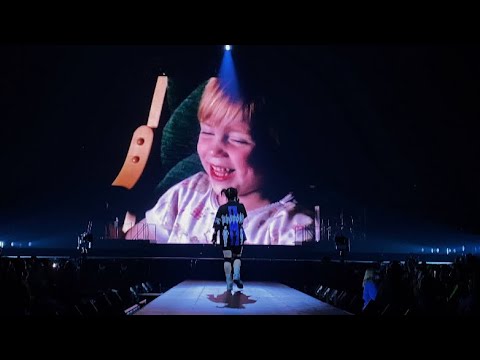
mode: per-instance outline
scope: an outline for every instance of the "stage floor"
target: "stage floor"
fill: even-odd
[[[283,284],[272,282],[246,282],[243,290],[238,291],[235,285],[232,292],[226,292],[226,283],[221,281],[199,281],[187,280],[170,289],[139,310],[133,315],[350,315],[350,314]]]

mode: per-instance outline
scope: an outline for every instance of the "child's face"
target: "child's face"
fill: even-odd
[[[200,125],[201,129],[197,145],[197,150],[203,166],[209,177],[211,183],[216,194],[220,194],[221,190],[230,187],[236,188],[240,197],[259,191],[262,182],[262,178],[258,172],[251,165],[251,159],[255,144],[252,138],[249,124],[243,121],[239,117],[232,120],[221,119],[221,121],[201,122]]]

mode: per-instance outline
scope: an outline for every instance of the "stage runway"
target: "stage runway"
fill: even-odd
[[[226,283],[221,281],[199,281],[187,280],[172,288],[153,300],[133,315],[350,315],[350,314],[285,285],[274,282],[245,282],[244,290],[238,291],[235,285],[232,292],[226,292]]]

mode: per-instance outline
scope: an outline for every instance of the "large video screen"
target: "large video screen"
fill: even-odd
[[[30,244],[26,246],[76,246],[78,233],[87,232],[96,240],[147,241],[156,244],[211,244],[219,208],[228,202],[224,189],[235,188],[246,213],[220,216],[219,242],[225,229],[232,232],[240,218],[246,245],[295,245],[334,240],[341,235],[351,240],[352,248],[385,248],[386,244],[426,243],[445,234],[478,234],[478,187],[476,123],[478,116],[478,46],[400,46],[331,44],[312,46],[211,46],[68,46],[64,45],[2,45],[1,69],[2,144],[4,152],[0,206],[0,244]],[[436,230],[435,236],[425,230],[426,226]]]
[[[288,180],[288,166],[283,166],[284,158],[281,151],[280,130],[284,120],[273,94],[261,81],[251,79],[247,70],[236,65],[231,50],[225,50],[223,57],[218,59],[220,67],[218,72],[201,83],[162,118],[162,110],[169,87],[168,75],[157,76],[147,123],[138,127],[133,134],[124,163],[112,185],[131,190],[139,180],[148,162],[156,132],[163,132],[158,137],[161,144],[160,149],[159,183],[151,197],[156,198],[155,204],[142,215],[129,210],[120,218],[116,217],[108,226],[107,237],[131,240],[148,240],[154,243],[195,244],[210,243],[220,230],[220,238],[228,238],[229,234],[235,235],[239,243],[254,245],[292,245],[308,241],[315,241],[315,224],[313,211],[298,203]],[[236,213],[218,215],[221,205],[239,203],[242,209],[241,214]],[[226,195],[228,189],[234,189],[236,195],[232,201]],[[216,221],[221,223],[215,232]]]

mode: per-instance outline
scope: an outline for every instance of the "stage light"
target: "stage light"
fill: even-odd
[[[232,48],[232,46],[230,45],[225,45],[225,49],[226,51],[230,51]]]

